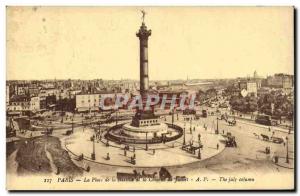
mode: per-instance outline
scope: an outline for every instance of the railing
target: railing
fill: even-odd
[[[105,135],[105,138],[109,140],[114,141],[118,143],[124,143],[143,144],[150,144],[161,143],[166,142],[173,141],[180,138],[183,134],[183,129],[179,126],[173,124],[165,123],[167,124],[169,128],[171,128],[175,129],[178,133],[178,134],[172,137],[166,137],[168,136],[162,137],[157,137],[149,139],[142,139],[130,138],[122,136],[117,136],[113,134],[111,134],[111,131],[121,128],[124,124],[115,125],[114,127],[111,127]]]

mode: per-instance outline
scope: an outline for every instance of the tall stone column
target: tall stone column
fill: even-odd
[[[149,89],[149,84],[148,65],[148,38],[151,34],[151,30],[147,30],[147,27],[144,22],[143,22],[139,30],[136,34],[137,37],[139,37],[140,43],[140,92],[143,99],[146,98],[147,92]]]

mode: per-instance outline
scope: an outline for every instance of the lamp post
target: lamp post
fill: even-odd
[[[185,136],[185,127],[184,125],[183,132],[183,144],[185,147],[186,144],[186,142],[185,139],[186,141]]]
[[[172,127],[174,123],[174,108],[172,111]]]
[[[198,140],[199,146],[198,155],[198,159],[201,159],[201,149],[200,151],[201,145],[201,136],[202,135],[198,134]]]
[[[93,135],[93,151],[91,155],[91,159],[94,160],[95,160],[95,135]]]
[[[192,134],[192,116],[190,119],[190,134]]]
[[[146,131],[146,149],[144,150],[148,151],[148,146],[147,135],[148,133]]]
[[[217,129],[215,133],[218,134],[219,134],[218,119],[218,116],[217,119]]]
[[[100,119],[98,123],[99,129],[99,134],[101,129],[101,124]]]
[[[118,112],[117,114],[118,110],[116,110],[116,125],[118,125],[118,114],[117,116]]]
[[[288,146],[288,137],[286,135],[286,145],[287,149],[286,147],[287,151],[286,158],[286,163],[289,163],[289,159]]]
[[[74,119],[72,117],[72,134],[74,131]]]

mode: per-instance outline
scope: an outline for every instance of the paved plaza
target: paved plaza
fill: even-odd
[[[148,150],[146,151],[146,147],[144,144],[136,145],[130,145],[130,150],[126,151],[126,156],[124,149],[125,145],[122,145],[109,141],[109,146],[106,146],[106,139],[98,140],[95,143],[95,151],[96,157],[95,162],[109,165],[137,167],[152,167],[173,166],[186,164],[200,161],[198,157],[198,149],[195,154],[189,153],[181,149],[183,142],[183,137],[173,142],[168,142],[164,144],[148,144]],[[221,152],[226,147],[219,141],[223,139],[222,136],[213,134],[209,131],[203,131],[204,129],[199,127],[190,133],[186,133],[186,144],[188,144],[192,141],[194,146],[198,146],[198,134],[201,134],[201,143],[204,147],[201,150],[201,160],[203,160],[213,156]],[[94,129],[88,129],[76,128],[74,134],[68,138],[66,138],[65,145],[68,150],[73,154],[78,156],[83,153],[84,157],[88,160],[91,160],[91,154],[93,151],[93,143],[90,138],[94,135]],[[135,153],[136,159],[136,164],[134,165],[130,163],[130,157],[134,156]],[[108,152],[110,159],[106,160]],[[217,148],[217,144],[219,144],[218,150]]]
[[[286,174],[292,178],[294,165],[294,134],[288,134],[288,130],[276,127],[270,127],[249,122],[237,119],[237,124],[234,126],[230,126],[223,120],[218,121],[219,134],[215,134],[216,124],[216,116],[210,116],[187,122],[183,120],[183,116],[180,113],[177,120],[176,116],[174,124],[185,128],[185,133],[186,145],[193,141],[193,146],[198,146],[198,135],[201,134],[201,143],[204,147],[201,150],[201,159],[198,158],[198,150],[193,154],[182,150],[183,140],[183,136],[175,141],[158,144],[149,144],[147,152],[145,144],[134,145],[129,144],[130,148],[124,155],[124,144],[119,144],[109,141],[109,146],[106,146],[106,140],[104,136],[99,140],[95,140],[95,160],[90,159],[93,151],[93,144],[91,138],[99,126],[94,119],[95,123],[84,126],[80,123],[86,117],[81,115],[75,115],[77,123],[74,123],[74,133],[70,135],[66,135],[66,131],[71,129],[71,125],[70,120],[66,120],[62,123],[58,120],[51,123],[54,129],[52,136],[59,138],[61,145],[68,153],[74,163],[79,167],[84,169],[88,166],[91,168],[89,172],[83,170],[85,175],[96,173],[101,176],[110,176],[115,177],[117,171],[126,172],[132,172],[133,168],[150,172],[157,172],[160,167],[165,166],[173,175],[195,175],[200,173],[217,175],[243,172],[260,173],[258,172],[275,173],[279,172]],[[237,143],[237,148],[225,147],[223,141],[224,137],[228,132],[235,136]],[[278,144],[268,141],[262,141],[261,134],[285,139],[283,144]],[[13,166],[15,162],[13,152],[8,159],[11,166],[8,170],[17,170]],[[103,124],[99,127],[103,130],[115,125],[115,122],[107,124]],[[162,118],[163,122],[171,123],[172,115],[168,115]],[[130,161],[131,157],[135,155],[137,164],[133,165]],[[268,146],[270,149],[270,154],[266,154],[265,150]],[[83,160],[77,160],[81,154],[85,155]],[[275,165],[274,159],[275,155],[279,157],[278,161]],[[288,151],[289,163],[286,163],[286,157]],[[110,159],[106,160],[108,152]],[[286,136],[289,142],[286,145]],[[128,122],[130,121],[121,121],[118,123]],[[38,136],[37,130],[34,136]],[[133,152],[133,145],[136,151]],[[207,126],[207,131],[203,126]],[[217,144],[219,144],[219,148],[217,150]]]

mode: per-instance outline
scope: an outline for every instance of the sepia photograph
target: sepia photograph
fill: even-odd
[[[127,6],[6,6],[6,105],[6,189],[10,191],[25,190],[87,190],[116,191],[143,190],[155,191],[178,190],[295,190],[295,148],[296,142],[295,131],[295,79],[295,8],[291,6],[181,6],[175,7],[145,6],[141,7]]]

